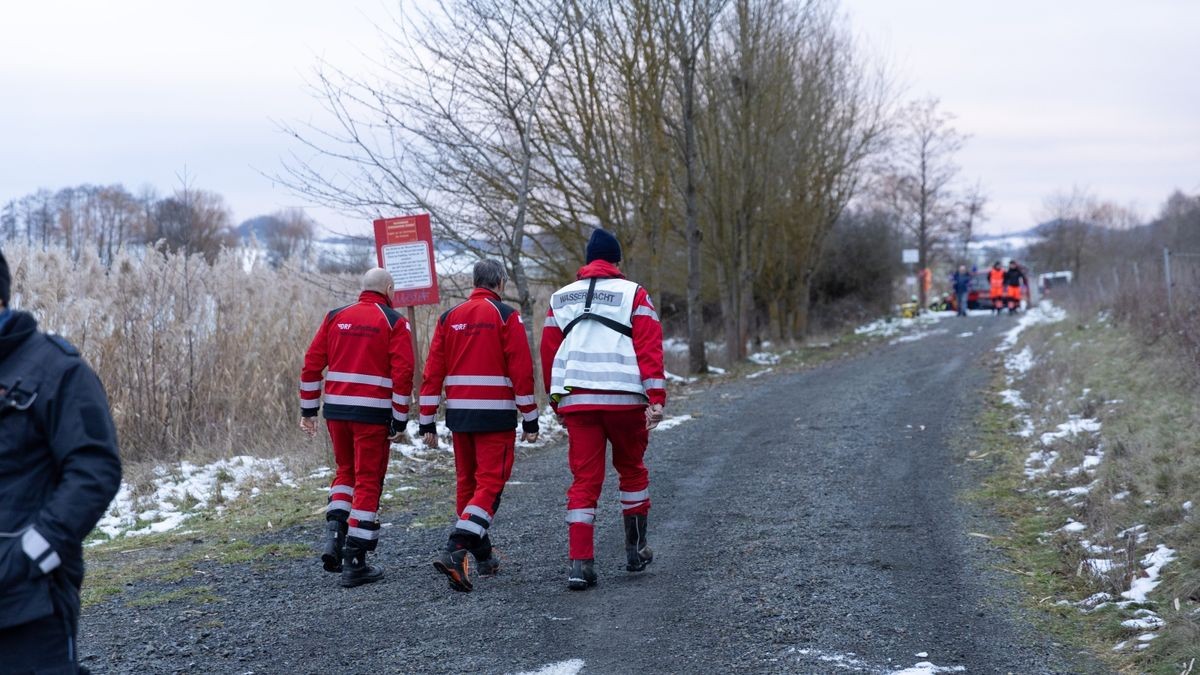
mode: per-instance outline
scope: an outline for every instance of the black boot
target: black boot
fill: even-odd
[[[499,572],[500,562],[494,552],[489,536],[485,534],[482,538],[480,545],[470,550],[475,559],[478,572],[480,576],[494,576]]]
[[[568,588],[571,590],[584,590],[592,586],[596,585],[598,578],[594,568],[594,559],[588,559],[586,560],[571,560],[571,566],[568,578]]]
[[[646,565],[653,561],[653,553],[647,543],[647,517],[644,513],[639,515],[627,515],[623,517],[626,539],[627,571],[635,572],[644,570]]]
[[[349,588],[373,582],[382,578],[384,574],[383,570],[380,566],[371,565],[366,562],[366,551],[351,543],[345,546],[343,552],[343,560],[340,584],[344,587]]]
[[[433,562],[433,567],[446,576],[448,580],[449,587],[453,590],[461,592],[469,592],[473,590],[473,586],[470,580],[468,560],[469,551],[466,547],[443,551]]]
[[[338,573],[344,568],[342,562],[344,545],[348,527],[346,522],[337,520],[328,520],[324,540],[324,547],[321,557],[324,569],[329,572]]]

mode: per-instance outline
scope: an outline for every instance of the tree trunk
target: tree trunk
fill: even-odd
[[[694,102],[695,92],[695,56],[684,59],[683,67],[684,73],[683,121],[685,140],[685,156],[684,160],[686,177],[685,193],[686,231],[688,249],[687,282],[687,322],[689,346],[689,369],[692,374],[707,373],[708,367],[705,350],[701,292],[701,234],[699,229],[695,169],[697,158]]]

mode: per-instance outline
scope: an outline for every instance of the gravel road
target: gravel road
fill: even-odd
[[[234,565],[213,570],[202,581],[222,600],[202,605],[183,600],[133,609],[117,598],[85,610],[81,632],[83,662],[96,672],[297,673],[463,672],[662,673],[763,672],[773,673],[896,672],[924,662],[971,673],[1103,673],[1097,666],[1040,634],[1018,607],[1017,591],[984,541],[966,534],[997,526],[957,497],[973,480],[961,461],[990,376],[986,366],[1008,317],[944,320],[923,339],[889,344],[862,356],[803,372],[778,371],[673,398],[667,415],[694,414],[698,418],[653,434],[647,460],[652,472],[650,531],[656,559],[644,574],[625,573],[615,477],[609,476],[597,521],[598,587],[584,593],[566,591],[565,442],[519,458],[492,534],[505,558],[501,576],[478,581],[473,594],[452,593],[429,563],[446,530],[396,527],[386,529],[378,559],[389,571],[384,582],[345,591],[313,560],[283,560],[269,570]],[[311,525],[261,536],[261,541],[315,541],[321,524],[315,517]]]

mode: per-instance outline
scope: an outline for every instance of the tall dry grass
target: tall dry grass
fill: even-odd
[[[135,249],[118,254],[109,268],[93,253],[71,256],[64,248],[32,248],[9,243],[3,248],[14,274],[14,307],[34,313],[44,330],[60,333],[75,344],[104,381],[120,437],[123,457],[135,463],[199,460],[242,454],[280,455],[299,445],[313,455],[311,446],[302,445],[296,426],[298,375],[304,353],[323,316],[332,308],[353,302],[358,294],[358,275],[315,273],[287,263],[276,270],[243,250],[226,251],[209,264],[204,259],[155,249]],[[470,293],[470,279],[459,276],[442,279],[442,304],[417,308],[414,314],[419,354],[424,356],[438,316]],[[543,317],[531,319],[538,335]]]

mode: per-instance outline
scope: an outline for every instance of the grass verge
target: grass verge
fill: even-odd
[[[1043,621],[1043,628],[1062,641],[1087,647],[1120,672],[1191,673],[1200,661],[1200,527],[1193,506],[1200,501],[1200,406],[1196,384],[1164,341],[1145,343],[1131,330],[1100,315],[1084,322],[1077,318],[1028,330],[1016,349],[1029,348],[1036,364],[1024,375],[1010,371],[997,375],[995,389],[1016,389],[1025,405],[1001,402],[999,394],[978,420],[983,450],[966,458],[985,466],[987,477],[972,495],[1010,523],[1008,533],[992,540],[1008,557],[1014,572]],[[1161,545],[1176,551],[1174,559],[1162,568],[1161,582],[1141,604],[1120,596],[1135,582],[1146,583],[1145,557]],[[1041,436],[1073,421],[1093,420],[1101,425],[1097,432]],[[1053,461],[1027,463],[1033,452],[1055,453]],[[1030,421],[1035,432],[1025,437],[1016,434]],[[1158,629],[1137,622],[1162,620]],[[1028,477],[1030,467],[1047,471]]]

